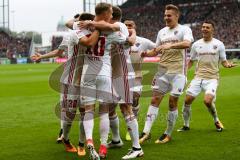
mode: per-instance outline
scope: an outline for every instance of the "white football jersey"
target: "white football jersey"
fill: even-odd
[[[131,104],[133,101],[133,92],[135,74],[132,65],[130,57],[130,47],[126,42],[122,43],[123,42],[119,42],[117,43],[113,43],[111,48],[112,64],[112,73],[113,93],[113,99],[115,103],[124,103]],[[127,37],[129,36],[128,30],[125,24],[118,22],[117,22],[120,28],[120,32],[115,32],[120,35],[122,34]]]
[[[83,54],[85,54],[87,50],[87,47],[84,46],[79,44],[79,41],[82,37],[90,35],[92,33],[88,30],[84,29],[80,30],[78,30],[70,31],[69,34],[65,35],[63,38],[62,42],[58,48],[58,49],[63,50],[65,51],[67,59],[67,61],[64,65],[64,70],[60,80],[60,82],[66,84],[70,84],[79,86],[80,84],[82,70],[83,62]]]
[[[136,38],[136,42],[132,47],[131,45],[130,53],[131,61],[137,78],[138,77],[142,77],[142,73],[141,71],[143,58],[141,57],[141,53],[145,51],[150,50],[156,47],[155,42],[154,44],[151,40],[141,37],[137,36]]]
[[[221,61],[225,61],[226,59],[225,47],[223,43],[217,39],[213,38],[210,42],[206,42],[202,39],[199,40],[194,43],[193,44],[191,50],[191,59],[192,61],[197,60],[197,63],[195,72],[195,76],[196,78],[209,79],[218,79],[219,77],[219,62]]]
[[[73,24],[73,30],[79,30],[80,28],[79,26],[78,28],[79,21],[75,22]]]
[[[85,55],[83,71],[83,74],[89,74],[98,75],[107,76],[111,77],[112,70],[111,69],[111,60],[110,55],[111,45],[114,43],[125,43],[127,37],[120,32],[105,32],[107,33],[102,33],[102,34],[99,38],[98,42],[94,47],[90,49],[87,55]]]
[[[132,65],[130,55],[130,46],[124,42],[127,42],[125,41],[121,41],[123,42],[113,43],[112,46],[111,50],[112,62],[112,67],[113,69],[112,74],[113,78],[116,78],[125,75],[123,76],[130,75],[135,76],[135,74]],[[122,34],[127,37],[129,36],[129,33],[127,28],[125,24],[120,22],[116,22],[120,27],[120,31],[118,32],[113,33],[121,35]]]
[[[185,49],[170,49],[163,51],[160,55],[160,66],[161,66],[167,69],[167,73],[182,74],[186,74],[186,58],[187,58]],[[187,41],[193,42],[193,38],[191,29],[187,26],[186,26],[179,24],[174,28],[172,29],[168,28],[170,27],[165,27],[159,31],[156,42],[156,45],[157,47],[164,44],[180,42],[184,40],[189,40]]]

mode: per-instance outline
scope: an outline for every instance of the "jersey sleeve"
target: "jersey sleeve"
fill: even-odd
[[[88,31],[86,30],[76,30],[74,31],[73,31],[70,38],[72,43],[76,45],[77,44],[79,43],[80,39],[88,34]]]
[[[156,44],[149,40],[147,40],[146,43],[146,49],[149,50],[150,50],[156,47]]]
[[[127,28],[125,24],[124,23],[116,22],[116,24],[118,24],[120,28],[120,32],[123,33],[127,38],[129,35],[129,33]]]
[[[80,22],[74,22],[73,25],[73,30],[78,30],[79,29],[78,24]]]
[[[64,34],[63,39],[61,43],[58,48],[59,50],[63,50],[66,51],[70,42],[70,35],[68,34],[69,35],[65,35]]]
[[[190,55],[190,60],[195,61],[197,60],[197,53],[196,48],[196,44],[194,43],[191,48]]]
[[[157,36],[156,43],[156,47],[160,46],[161,42],[160,35],[161,35],[161,31],[159,31]]]
[[[194,40],[192,33],[192,31],[189,27],[185,27],[184,31],[183,40],[189,40],[187,41],[193,42]]]
[[[223,43],[221,43],[219,47],[219,56],[221,61],[225,61],[226,59],[226,54],[225,47]]]
[[[123,44],[126,42],[127,38],[124,34],[119,31],[118,32],[114,32],[108,35],[107,38],[110,42],[111,43],[115,43],[113,42]]]

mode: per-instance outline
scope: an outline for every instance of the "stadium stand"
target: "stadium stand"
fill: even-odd
[[[226,48],[240,48],[240,34],[235,34],[240,32],[240,0],[201,0],[203,1],[194,0],[128,0],[121,7],[123,11],[123,20],[128,19],[134,20],[137,25],[137,31],[138,35],[149,39],[155,42],[158,31],[165,26],[163,18],[164,10],[164,6],[167,4],[172,3],[179,6],[181,13],[180,24],[188,24],[192,29],[195,40],[201,38],[201,34],[200,30],[201,24],[205,19],[209,19],[214,21],[216,30],[215,35],[216,38],[224,42]],[[9,59],[21,57],[29,57],[29,50],[31,42],[31,39],[26,38],[22,37],[14,37],[10,34],[4,31],[0,31],[0,58],[9,58]],[[62,36],[57,35],[52,37],[51,44],[52,45],[51,50],[57,49],[62,40]],[[64,25],[64,21],[62,17],[57,26],[57,31],[66,33],[67,29]]]
[[[183,0],[179,0],[177,4],[180,8],[181,12],[180,24],[189,24],[193,31],[194,38],[197,39],[201,38],[201,34],[200,30],[201,24],[205,19],[210,19],[214,21],[216,28],[215,37],[219,39],[224,42],[227,48],[236,48],[240,47],[240,35],[235,33],[240,33],[240,2],[233,0],[225,1],[227,0],[217,1],[197,1],[193,0],[190,4],[189,1]],[[152,40],[155,42],[158,31],[165,26],[163,19],[164,5],[172,1],[160,0],[144,1],[145,5],[139,5],[139,3],[133,3],[134,0],[129,0],[121,7],[123,10],[123,20],[127,19],[131,19],[135,21],[138,27],[137,30],[138,35],[139,35]],[[176,1],[173,3],[176,4]]]
[[[0,58],[6,58],[6,57],[10,59],[20,57],[27,57],[29,56],[29,52],[31,41],[31,39],[22,37],[13,37],[7,33],[3,31],[0,31]]]
[[[58,48],[58,47],[61,43],[63,38],[63,36],[52,36],[51,45],[52,46],[51,50],[54,50]]]

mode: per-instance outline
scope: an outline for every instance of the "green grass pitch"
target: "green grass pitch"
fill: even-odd
[[[29,64],[25,65],[0,65],[0,160],[10,160],[14,159],[19,160],[68,160],[79,159],[76,154],[66,153],[64,150],[63,145],[55,143],[60,124],[55,112],[55,107],[59,99],[59,94],[50,88],[48,81],[50,74],[59,66],[55,64]],[[203,93],[199,96],[192,106],[193,114],[191,122],[191,130],[186,133],[177,133],[176,129],[182,126],[182,120],[181,113],[182,103],[185,95],[182,95],[179,102],[179,117],[170,143],[166,144],[154,144],[154,141],[162,134],[166,127],[166,119],[168,96],[166,96],[160,107],[159,116],[152,129],[152,139],[142,145],[145,155],[139,159],[154,160],[174,160],[179,159],[186,160],[219,160],[223,159],[230,160],[240,160],[240,154],[240,118],[240,66],[232,69],[227,69],[221,68],[221,73],[220,84],[217,93],[217,99],[216,104],[219,116],[226,129],[220,133],[215,131],[215,127],[212,119],[203,103]],[[142,131],[146,114],[150,100],[150,86],[153,75],[157,68],[156,64],[144,64],[144,69],[147,74],[144,77],[144,92],[140,102],[141,104],[141,109],[139,117],[139,130]],[[108,159],[115,160],[119,159],[126,154],[131,146],[131,142],[124,141],[125,145],[120,149],[110,149],[108,153]],[[74,122],[70,137],[73,144],[77,145],[78,141],[78,123]],[[94,137],[97,150],[99,145],[98,118],[95,121]],[[126,126],[120,113],[121,125],[121,133],[123,140],[125,136]],[[191,69],[188,75],[189,83],[193,76],[193,69]],[[88,154],[87,156],[80,159],[88,159]]]

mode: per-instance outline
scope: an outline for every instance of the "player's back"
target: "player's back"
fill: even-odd
[[[112,74],[113,78],[119,77],[121,76],[134,75],[134,71],[132,67],[131,61],[129,53],[130,53],[130,46],[124,42],[123,44],[122,41],[118,41],[118,43],[113,43],[111,47],[112,66],[113,72],[112,70]],[[126,37],[130,36],[129,35],[128,30],[125,24],[120,22],[116,22],[120,27],[120,31],[113,33],[114,34],[118,34],[116,35],[121,36],[123,35]]]
[[[80,30],[78,30],[70,31],[68,34],[64,35],[63,40],[59,47],[59,49],[61,49],[65,50],[65,55],[66,53],[67,60],[64,65],[64,70],[62,75],[60,81],[65,84],[69,84],[79,86],[82,72],[83,62],[84,57],[83,56],[86,52],[87,51],[87,47],[84,46],[79,43],[79,39],[85,36],[87,36],[91,34],[92,33],[88,30],[84,29]]]

